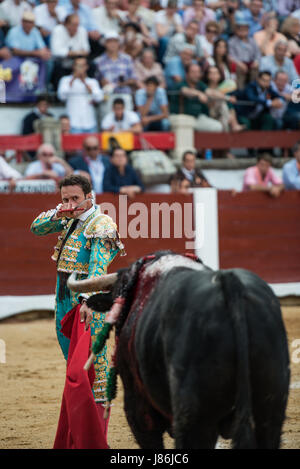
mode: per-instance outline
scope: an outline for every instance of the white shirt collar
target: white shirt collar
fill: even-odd
[[[79,215],[77,218],[78,219],[82,222],[86,221],[87,218],[96,210],[96,206],[93,204],[91,208],[88,210]]]

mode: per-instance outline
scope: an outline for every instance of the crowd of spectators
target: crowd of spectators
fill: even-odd
[[[140,120],[134,129],[162,131],[170,129],[169,114],[181,112],[195,117],[197,130],[236,131],[244,129],[299,129],[300,112],[291,99],[293,80],[298,79],[300,68],[300,0],[78,0],[1,0],[0,5],[0,61],[15,56],[37,58],[45,62],[47,70],[47,92],[66,105],[72,133],[101,131],[107,124],[106,111],[102,115],[99,123],[96,118],[95,106],[108,105],[104,109],[110,111],[117,93],[124,101],[126,111],[134,111]],[[122,130],[130,130],[133,124],[127,119],[122,121]],[[219,77],[212,87],[211,75]],[[123,129],[126,121],[128,128]]]

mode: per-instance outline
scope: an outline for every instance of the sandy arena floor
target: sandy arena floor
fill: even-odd
[[[65,377],[65,364],[58,346],[54,328],[54,321],[46,318],[27,322],[0,323],[0,339],[4,340],[6,345],[6,364],[0,363],[0,449],[25,448],[51,448],[54,440],[58,419]],[[298,383],[290,392],[289,402],[283,436],[283,448],[300,448],[300,362],[291,364],[292,376],[291,383]],[[123,411],[122,388],[120,383],[118,397],[115,401],[110,421],[108,441],[112,449],[132,449],[137,447],[128,427]],[[288,334],[291,354],[296,351],[291,346],[292,341],[300,338],[300,307],[289,307],[284,309],[283,314]],[[172,440],[166,436],[166,448],[173,448]]]

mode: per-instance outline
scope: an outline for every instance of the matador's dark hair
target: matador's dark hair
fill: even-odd
[[[59,183],[59,189],[61,190],[62,187],[69,186],[75,186],[77,185],[81,187],[85,195],[89,194],[92,190],[92,188],[91,184],[87,178],[83,176],[79,175],[71,174],[72,175],[64,177]]]

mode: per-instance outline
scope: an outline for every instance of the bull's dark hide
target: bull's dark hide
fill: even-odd
[[[286,334],[282,319],[280,305],[269,286],[256,275],[246,270],[236,269],[215,272],[191,261],[189,266],[181,264],[182,256],[172,257],[169,252],[157,254],[154,259],[140,259],[129,268],[121,272],[112,297],[123,295],[126,300],[118,326],[119,342],[117,356],[117,368],[124,385],[124,407],[129,424],[138,443],[143,448],[163,448],[162,434],[168,430],[175,439],[175,448],[214,448],[219,435],[232,439],[234,448],[278,448],[287,402],[289,383],[289,360]],[[101,294],[90,298],[89,305],[102,311]]]

